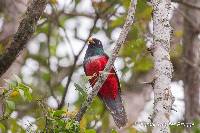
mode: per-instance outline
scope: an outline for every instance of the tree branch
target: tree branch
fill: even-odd
[[[47,3],[47,0],[33,0],[31,4],[29,5],[25,14],[21,22],[20,23],[19,27],[12,40],[11,39],[11,44],[9,48],[2,54],[0,56],[0,76],[2,76],[11,65],[12,63],[16,58],[19,54],[21,50],[25,47],[26,44],[33,34],[34,33],[37,22],[42,14],[44,10]]]
[[[170,59],[169,50],[170,52],[170,39],[171,27],[169,21],[169,17],[171,0],[152,0],[153,8],[153,48],[152,50],[154,62],[154,67],[155,79],[153,83],[154,95],[154,106],[153,121],[154,125],[152,133],[168,133],[170,132],[169,125],[168,126],[171,111],[173,102],[174,102],[174,98],[171,92],[170,87],[173,69]]]
[[[65,11],[61,12],[61,14],[63,14],[67,16],[71,16],[69,17],[73,16],[71,17],[77,16],[81,16],[90,18],[95,19],[96,16],[93,14],[91,14],[87,13],[89,14],[84,13],[80,13],[75,11],[71,12],[63,12]]]
[[[51,82],[52,78],[52,73],[53,73],[50,67],[51,67],[50,61],[51,55],[51,50],[50,46],[51,40],[52,29],[52,25],[49,21],[48,25],[47,40],[47,44],[48,54],[47,61],[49,74],[50,76],[49,77],[49,81],[48,79],[47,84],[51,95],[56,101],[58,105],[59,103],[59,101],[57,97],[54,92],[54,89],[52,88],[54,88],[51,83],[53,82]]]
[[[108,62],[105,67],[104,71],[102,73],[109,73],[113,65],[115,60],[117,57],[119,51],[122,45],[125,41],[127,35],[131,28],[131,24],[132,25],[134,21],[134,17],[137,1],[138,0],[131,0],[131,3],[129,8],[127,17],[125,23],[118,39],[112,53],[110,58],[109,58]],[[99,90],[107,78],[109,76],[106,74],[107,75],[100,74],[98,80],[94,86],[92,91],[88,96],[85,102],[81,107],[80,110],[75,117],[76,121],[80,121],[82,118],[87,109],[93,100],[94,98],[97,94]]]

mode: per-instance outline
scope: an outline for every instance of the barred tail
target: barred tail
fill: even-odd
[[[101,98],[104,102],[107,108],[110,112],[114,120],[116,125],[120,128],[125,126],[127,122],[127,117],[124,106],[123,105],[121,97],[118,95],[115,99],[105,98],[101,97]]]

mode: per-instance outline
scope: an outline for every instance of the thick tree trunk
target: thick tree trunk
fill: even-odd
[[[172,65],[170,59],[169,50],[170,52],[170,36],[171,28],[169,22],[169,16],[171,0],[152,0],[153,8],[153,39],[153,43],[152,50],[154,62],[154,67],[155,79],[153,83],[154,95],[154,106],[153,121],[154,125],[152,133],[168,133],[170,132],[168,123],[169,125],[170,119],[169,121],[172,106],[173,102],[173,97],[171,93],[170,86],[172,76],[172,72],[173,70]]]
[[[185,16],[189,18],[184,18],[184,29],[183,44],[184,48],[183,59],[185,62],[183,70],[184,74],[184,86],[185,92],[184,90],[185,98],[185,118],[186,122],[192,122],[196,119],[200,118],[200,102],[199,104],[200,98],[200,40],[198,36],[199,35],[200,25],[200,11],[189,7],[185,7],[184,12]],[[195,5],[200,5],[200,1],[198,0],[190,0],[189,2]],[[196,26],[195,26],[188,21],[188,19],[192,20],[194,22]],[[199,27],[198,29],[196,28]]]

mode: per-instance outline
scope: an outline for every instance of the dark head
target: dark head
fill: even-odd
[[[103,46],[100,40],[99,40],[95,38],[89,38],[87,44],[88,42],[88,48],[86,52],[85,59],[86,59],[93,56],[99,55],[103,55],[104,53]]]

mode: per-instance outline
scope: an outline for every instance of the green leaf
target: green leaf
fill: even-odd
[[[60,119],[61,120],[57,120],[58,127],[59,126],[64,127],[66,123],[65,122],[64,120]]]
[[[5,127],[1,122],[0,124],[0,128],[1,130],[0,131],[4,133],[6,131]]]
[[[41,27],[38,27],[36,33],[42,33],[42,32],[47,34],[48,32],[48,27],[49,29],[48,23],[43,24]]]
[[[80,126],[78,122],[74,120],[70,119],[66,122],[66,124],[65,128],[67,133],[80,133]]]
[[[54,116],[58,117],[62,116],[65,112],[66,111],[61,110],[57,110],[53,112],[53,117],[56,117]]]
[[[19,83],[18,86],[18,88],[24,91],[24,95],[25,99],[29,101],[33,100],[32,99],[32,94],[31,96],[32,89],[24,84],[23,83]],[[21,90],[20,94],[22,94],[22,92]],[[23,95],[22,95],[22,96],[23,96]]]
[[[32,96],[29,91],[23,91],[25,92],[25,96],[28,101],[30,102],[32,100]]]
[[[15,108],[15,103],[13,101],[7,100],[6,99],[6,103],[9,109],[14,110]]]
[[[7,84],[8,82],[9,88],[10,89],[15,89],[16,85],[17,87],[17,82],[5,79],[4,80]]]

